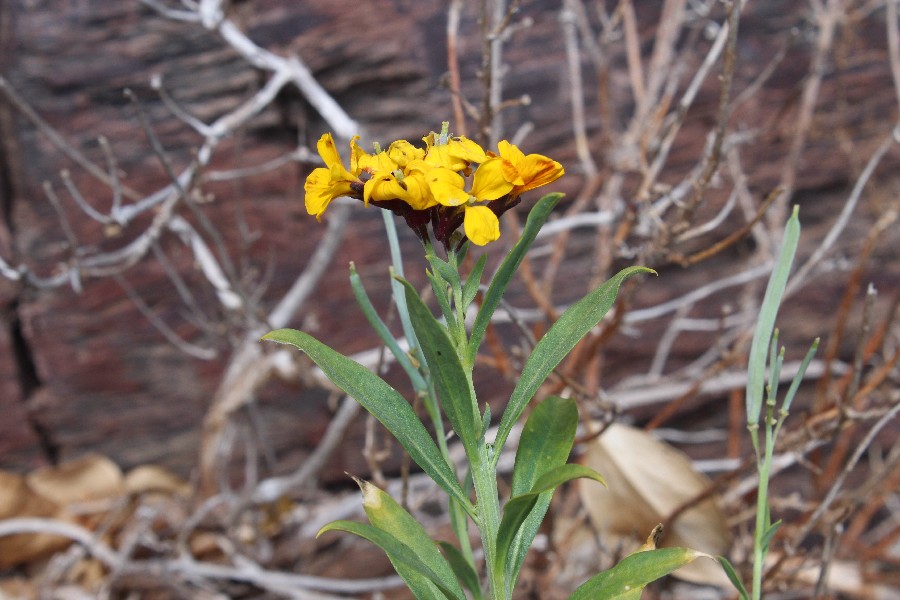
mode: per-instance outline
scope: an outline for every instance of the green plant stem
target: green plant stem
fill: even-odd
[[[470,457],[474,487],[476,494],[476,510],[478,517],[478,525],[481,535],[490,588],[489,598],[496,600],[506,600],[504,562],[496,556],[496,542],[500,519],[499,499],[496,474],[492,466],[489,445],[481,443],[478,449],[478,455]]]
[[[752,600],[760,600],[761,596],[764,561],[768,549],[764,539],[770,528],[770,514],[768,508],[768,488],[774,449],[775,438],[773,428],[773,418],[774,406],[772,402],[768,402],[764,422],[765,440],[761,460],[757,463],[759,476],[757,495],[756,518],[754,533],[754,547],[753,576],[751,590]],[[753,445],[758,446],[758,442]]]

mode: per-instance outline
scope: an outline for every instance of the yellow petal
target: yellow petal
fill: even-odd
[[[416,147],[406,140],[397,140],[391,144],[387,152],[388,156],[401,168],[405,168],[409,162],[416,160],[422,160],[425,156],[425,150]]]
[[[491,209],[485,206],[466,206],[464,217],[464,230],[467,236],[474,244],[482,246],[499,238],[500,234],[498,218]]]
[[[375,201],[402,199],[406,194],[406,190],[392,173],[388,172],[375,173],[372,178],[367,181],[364,186],[364,201],[366,205],[371,200],[377,200]]]
[[[354,176],[350,174],[344,166],[337,150],[333,139],[330,133],[326,133],[322,135],[317,143],[317,148],[318,152],[331,172],[333,180],[338,180],[350,182],[357,180]]]
[[[504,163],[510,164],[502,158],[496,157],[492,157],[483,162],[475,171],[471,194],[480,200],[495,200],[505,195],[511,191],[514,184],[507,180],[505,172],[506,170]]]
[[[324,168],[318,168],[313,170],[307,178],[304,186],[305,192],[305,204],[308,214],[316,216],[317,220],[321,220],[321,216],[325,211],[330,203],[338,196],[349,195],[352,191],[348,182],[332,182],[330,169]]]
[[[537,154],[524,155],[520,149],[504,139],[497,145],[501,157],[509,161],[517,169],[522,181],[512,181],[516,185],[512,195],[517,196],[523,192],[549,183],[561,177],[565,172],[561,164],[545,156]]]
[[[468,201],[469,195],[464,189],[465,181],[463,177],[451,169],[444,167],[437,167],[430,170],[427,175],[427,183],[437,203],[447,206],[458,206]]]
[[[545,185],[554,181],[564,174],[564,169],[561,164],[545,156],[537,154],[528,154],[517,166],[519,172],[524,180],[524,184],[516,187],[516,194],[533,189],[537,187]]]
[[[518,166],[519,162],[525,158],[524,153],[516,146],[505,140],[501,140],[498,144],[499,153],[501,157],[509,161],[514,165]]]
[[[427,180],[424,174],[417,172],[413,172],[405,177],[402,182],[406,189],[406,194],[402,199],[413,208],[417,210],[423,210],[436,205],[437,203],[432,193]]]
[[[351,155],[350,158],[350,172],[358,177],[362,170],[361,162],[365,160],[365,157],[370,156],[357,144],[361,136],[357,135],[350,140]]]
[[[463,160],[480,164],[487,159],[487,155],[480,145],[464,136],[460,136],[455,138],[451,138],[447,144],[450,148],[450,152],[455,156]]]

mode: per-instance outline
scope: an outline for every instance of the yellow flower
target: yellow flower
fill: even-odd
[[[317,150],[327,166],[314,169],[307,178],[305,185],[305,204],[308,214],[316,216],[317,220],[321,220],[321,216],[333,200],[338,197],[351,194],[351,184],[359,181],[357,177],[350,173],[344,166],[330,133],[324,133],[317,143]]]
[[[564,174],[564,170],[561,164],[545,156],[537,154],[525,155],[519,148],[505,140],[499,142],[498,146],[500,157],[508,161],[515,169],[522,181],[512,181],[515,185],[511,192],[511,196],[517,196],[526,191],[545,185],[554,181]]]

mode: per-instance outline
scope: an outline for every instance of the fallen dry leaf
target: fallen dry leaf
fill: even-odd
[[[57,517],[61,511],[60,506],[35,492],[23,476],[10,472],[0,471],[0,519],[32,517]],[[69,544],[68,539],[46,534],[21,534],[0,537],[0,568],[5,568],[47,556]]]
[[[124,479],[124,490],[130,494],[138,494],[156,492],[165,494],[186,496],[190,494],[191,488],[190,484],[166,469],[156,465],[141,465],[128,472]]]
[[[61,506],[69,506],[79,503],[116,498],[124,493],[123,476],[119,467],[107,457],[92,453],[57,466],[44,467],[31,472],[27,476],[28,485],[37,493]]]
[[[690,459],[676,449],[641,430],[621,424],[613,424],[600,436],[588,444],[581,462],[602,474],[607,481],[608,489],[580,481],[578,485],[580,496],[593,524],[601,533],[631,536],[640,544],[657,524],[667,522],[670,516],[685,503],[708,490],[712,483],[707,477],[693,469]],[[682,512],[663,534],[662,547],[683,546],[715,555],[727,553],[732,541],[725,517],[715,497],[710,497]],[[696,561],[674,573],[676,577],[692,582],[727,587],[731,585],[721,568],[712,561]]]

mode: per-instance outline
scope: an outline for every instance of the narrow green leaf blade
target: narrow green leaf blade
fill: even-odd
[[[388,494],[376,486],[366,481],[358,480],[363,496],[363,506],[370,523],[377,528],[390,534],[407,547],[458,597],[464,598],[464,594],[456,579],[454,571],[439,550],[437,545],[429,536],[421,524]]]
[[[604,478],[592,468],[578,464],[565,464],[545,473],[537,479],[529,493],[536,494],[553,490],[564,483],[575,479],[584,478],[593,480],[605,486],[606,484]]]
[[[593,577],[583,584],[570,596],[568,600],[630,600],[639,598],[641,590],[648,584],[695,560],[699,556],[708,556],[697,551],[685,548],[665,548],[634,553],[626,557],[612,568]]]
[[[352,262],[350,268],[350,278],[351,288],[360,307],[369,323],[409,377],[414,387],[418,390],[423,390],[427,388],[427,384],[420,373],[413,365],[408,356],[399,345],[397,341],[377,312],[371,302],[360,277]]]
[[[478,291],[484,267],[485,267],[487,256],[486,254],[482,254],[475,264],[466,281],[462,290],[463,308],[466,309],[473,301]]]
[[[460,288],[461,284],[460,277],[458,271],[449,263],[432,254],[428,254],[426,258],[433,269],[451,288],[456,289]]]
[[[453,429],[459,436],[467,452],[471,457],[480,435],[480,425],[481,421],[471,381],[460,361],[455,347],[446,330],[434,317],[410,283],[403,281],[407,305],[413,325],[438,393],[441,404]]]
[[[746,387],[747,424],[758,424],[764,398],[766,360],[777,314],[784,293],[799,240],[800,226],[798,215],[799,208],[795,206],[793,212],[786,225],[780,256],[770,277],[761,307],[757,324],[751,344],[748,363],[748,377]]]
[[[722,556],[718,556],[717,559],[727,576],[739,593],[740,600],[750,600],[750,596],[734,567],[726,557]]]
[[[453,471],[441,454],[437,446],[408,402],[382,379],[358,363],[342,355],[308,334],[293,329],[279,329],[265,335],[262,339],[292,345],[308,355],[334,384],[356,400],[388,429],[407,451],[412,459],[444,490],[459,501],[470,515],[474,515],[474,508],[463,492]]]
[[[456,318],[450,303],[450,298],[447,292],[447,286],[443,279],[430,271],[426,270],[426,274],[430,282],[442,314],[451,327],[455,327]],[[399,280],[393,280],[399,285]]]
[[[353,534],[368,540],[382,549],[387,555],[398,572],[410,586],[416,594],[423,593],[432,598],[418,576],[407,579],[408,573],[413,573],[427,580],[435,586],[448,598],[452,600],[465,600],[465,596],[454,593],[440,577],[435,573],[419,558],[415,552],[389,533],[369,524],[343,520],[339,520],[326,525],[317,533],[317,537],[329,531],[341,531]]]
[[[551,395],[536,406],[529,417],[521,434],[512,477],[511,496],[517,496],[528,492],[540,476],[547,472],[565,464],[571,451],[578,422],[578,414],[576,401]],[[553,492],[545,492],[540,494],[512,540],[507,561],[507,570],[510,590],[514,587],[523,563],[549,507]]]
[[[505,290],[535,239],[540,229],[554,208],[562,198],[564,194],[556,193],[544,195],[530,210],[520,238],[512,248],[502,262],[500,267],[494,276],[485,295],[484,300],[474,322],[467,351],[466,364],[473,365],[484,334],[495,310],[499,304]]]
[[[577,405],[574,399],[567,399],[556,396],[550,396],[543,400],[534,408],[523,429],[516,455],[512,479],[512,496],[517,496],[530,491],[537,479],[546,473],[565,464],[571,451],[578,423]]]
[[[761,543],[764,553],[767,552],[772,539],[777,532],[783,522],[780,520],[772,523],[764,533],[761,539]]]
[[[471,593],[475,600],[482,600],[483,596],[479,579],[474,567],[468,562],[462,552],[453,545],[447,542],[441,541],[439,544],[443,550],[450,565],[459,580]]]
[[[601,321],[614,304],[619,288],[625,279],[639,273],[656,273],[651,269],[637,266],[624,269],[580,300],[568,308],[540,340],[528,358],[500,421],[495,442],[496,456],[500,455],[502,448],[511,429],[522,413],[525,407],[551,372],[586,334]]]
[[[503,566],[507,565],[511,545],[513,541],[530,512],[538,501],[541,494],[545,492],[551,492],[563,483],[579,478],[588,478],[599,482],[605,485],[602,476],[592,469],[583,465],[571,464],[565,464],[545,473],[536,480],[531,490],[527,493],[511,498],[504,508],[503,514],[497,535],[496,552],[498,559],[498,564]],[[508,587],[511,588],[513,581],[508,581]]]

